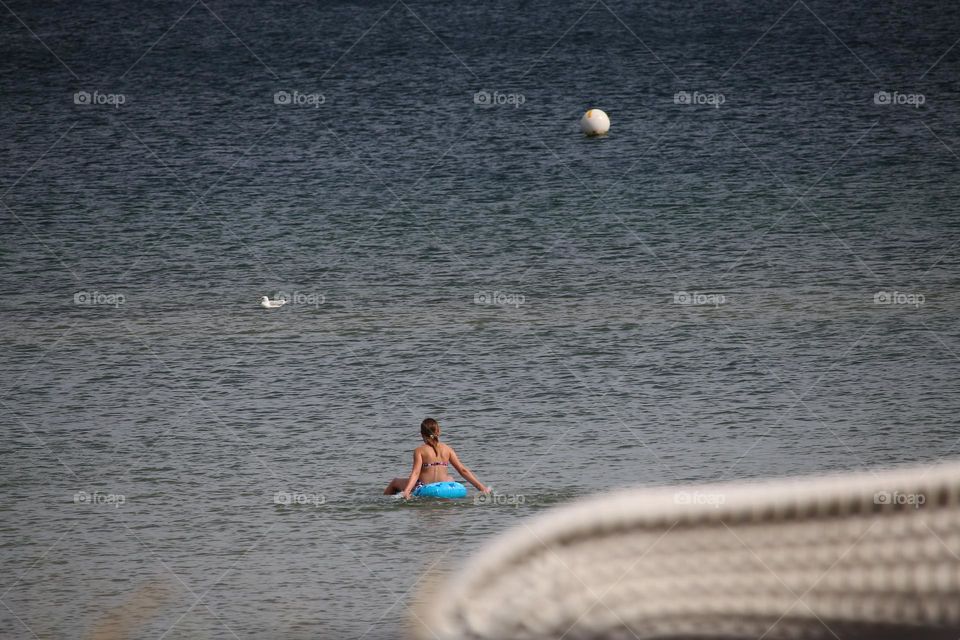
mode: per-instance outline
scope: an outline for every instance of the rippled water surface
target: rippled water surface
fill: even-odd
[[[93,636],[122,605],[145,613],[133,636],[176,638],[399,638],[425,569],[450,570],[486,540],[546,508],[611,487],[768,476],[938,460],[958,453],[958,215],[960,7],[945,3],[654,3],[201,2],[10,4],[0,11],[0,295],[2,402],[0,453],[0,636],[52,638]],[[448,441],[481,479],[523,505],[403,502],[379,495],[388,479],[407,473],[422,417],[438,417]],[[606,138],[584,139],[576,121],[589,106],[607,110],[613,124]],[[261,295],[291,294],[294,302],[271,312],[256,306]],[[300,493],[305,505],[275,505],[276,492]]]

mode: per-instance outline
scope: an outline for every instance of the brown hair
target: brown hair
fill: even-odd
[[[431,418],[427,418],[422,421],[420,429],[422,436],[426,439],[428,444],[433,448],[438,458],[440,457],[439,443],[440,427],[437,421]]]

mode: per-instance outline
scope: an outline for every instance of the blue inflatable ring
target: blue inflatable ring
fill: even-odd
[[[450,499],[458,499],[467,497],[467,489],[463,484],[453,481],[444,481],[419,486],[413,491],[413,495],[419,497],[428,497]]]

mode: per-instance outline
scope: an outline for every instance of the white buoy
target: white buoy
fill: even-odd
[[[589,109],[580,120],[581,129],[586,136],[599,136],[608,134],[610,126],[610,122],[609,118],[605,112],[599,109]]]

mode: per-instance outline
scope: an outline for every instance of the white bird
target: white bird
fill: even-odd
[[[266,296],[261,296],[260,306],[267,309],[279,308],[286,304],[286,300],[280,299],[271,300]]]

